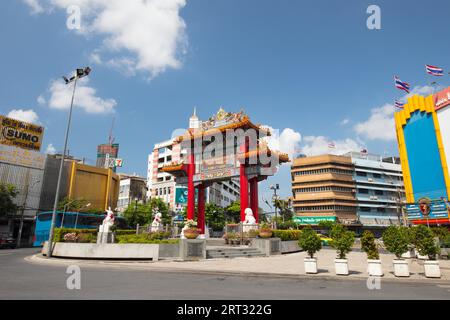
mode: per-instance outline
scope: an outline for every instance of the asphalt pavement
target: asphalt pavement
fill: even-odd
[[[168,272],[121,266],[78,263],[80,270],[80,289],[68,289],[67,282],[71,274],[66,273],[69,264],[42,264],[30,263],[26,258],[40,251],[36,249],[21,249],[17,250],[0,250],[0,299],[164,299],[172,299],[176,300],[189,299],[253,299],[386,299],[450,299],[450,285],[418,283],[398,283],[382,279],[379,288],[374,282],[369,290],[366,280],[349,280],[311,279],[287,277],[248,276],[201,274],[182,272]]]

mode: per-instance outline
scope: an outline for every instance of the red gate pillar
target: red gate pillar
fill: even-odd
[[[259,219],[258,218],[258,209],[259,205],[258,200],[258,179],[257,177],[250,179],[250,207],[252,210],[257,223],[258,223]]]
[[[241,164],[240,165],[240,211],[241,221],[244,222],[245,220],[245,209],[248,208],[249,204],[249,193],[248,178],[245,171],[246,167],[246,163],[245,154],[248,150],[249,146],[247,140],[245,139],[244,143],[241,147],[241,151],[244,155],[244,157]]]
[[[200,234],[205,234],[205,189],[204,185],[199,185],[198,188],[198,210],[197,227],[201,230]]]
[[[189,156],[188,171],[188,196],[187,215],[187,219],[192,220],[194,219],[195,213],[195,191],[194,182],[193,178],[195,173],[195,158],[193,153],[192,152]]]

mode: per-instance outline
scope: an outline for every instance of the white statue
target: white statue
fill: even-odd
[[[110,232],[110,228],[114,225],[115,220],[114,213],[111,209],[112,208],[108,207],[107,214],[101,225],[99,229],[99,232],[103,232],[107,233]]]
[[[257,229],[258,227],[256,220],[253,214],[253,212],[251,208],[246,208],[244,212],[245,212],[245,220],[243,223],[243,232],[247,232],[250,230]]]
[[[154,219],[151,225],[151,232],[157,232],[162,230],[162,215],[158,210],[155,215]]]
[[[183,228],[182,230],[181,228],[180,239],[186,239],[185,235],[184,234],[184,230],[190,229],[190,228],[186,223]]]

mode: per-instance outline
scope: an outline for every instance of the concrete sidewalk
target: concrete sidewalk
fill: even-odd
[[[242,258],[226,259],[209,259],[197,261],[185,262],[174,260],[161,260],[156,262],[104,261],[60,259],[56,258],[48,259],[38,255],[27,258],[28,262],[37,263],[64,264],[62,265],[76,264],[94,267],[105,267],[141,269],[152,271],[184,272],[218,274],[233,274],[255,276],[264,276],[322,278],[332,278],[361,280],[360,279],[368,279],[366,254],[361,252],[350,252],[348,256],[350,276],[335,276],[334,261],[337,251],[326,248],[316,254],[318,261],[319,274],[305,274],[303,259],[307,256],[306,252],[267,257]],[[397,281],[408,281],[434,283],[450,283],[450,260],[440,260],[441,279],[432,279],[424,277],[423,261],[416,259],[408,259],[409,263],[411,276],[407,278],[398,278],[394,276],[392,261],[395,255],[387,254],[380,254],[384,273],[383,279],[389,279]]]

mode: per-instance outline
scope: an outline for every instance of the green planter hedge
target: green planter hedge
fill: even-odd
[[[280,238],[282,242],[283,241],[298,241],[301,233],[301,230],[272,230],[273,232],[273,237]]]

